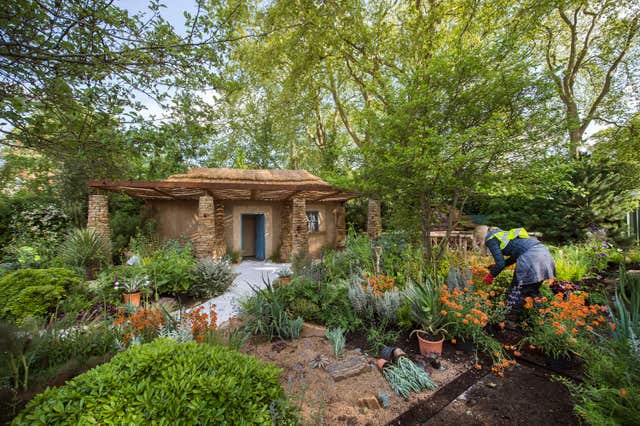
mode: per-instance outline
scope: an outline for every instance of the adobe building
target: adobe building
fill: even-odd
[[[162,240],[189,237],[193,242],[197,258],[218,258],[224,255],[228,248],[241,253],[242,257],[263,260],[278,254],[281,260],[288,261],[298,252],[307,252],[318,258],[322,247],[331,246],[339,248],[344,246],[346,235],[344,202],[359,195],[337,189],[304,170],[266,170],[195,168],[184,174],[174,175],[163,181],[90,181],[89,185],[96,193],[104,190],[122,193],[145,200],[157,225],[157,231]],[[109,236],[108,195],[98,193],[89,197],[88,226]],[[370,201],[369,233],[380,234],[379,203]]]

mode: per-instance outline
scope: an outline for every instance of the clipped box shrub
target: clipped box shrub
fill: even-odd
[[[3,276],[0,281],[0,318],[20,323],[27,317],[44,317],[54,309],[60,300],[64,299],[69,292],[79,287],[81,279],[75,272],[62,268],[50,268],[48,269],[25,269],[16,271]]]
[[[231,424],[296,424],[295,412],[286,401],[284,391],[278,381],[281,369],[261,362],[255,358],[224,347],[191,342],[179,343],[169,339],[157,339],[152,343],[135,347],[117,355],[113,360],[75,378],[62,387],[49,389],[35,397],[15,420],[13,424],[113,424]]]

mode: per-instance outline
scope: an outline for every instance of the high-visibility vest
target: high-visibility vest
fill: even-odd
[[[501,231],[497,232],[489,237],[489,239],[494,238],[498,239],[500,242],[500,250],[504,249],[510,241],[516,238],[529,238],[527,231],[523,228],[515,228],[508,231]]]

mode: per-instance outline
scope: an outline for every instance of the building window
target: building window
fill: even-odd
[[[308,228],[308,232],[319,232],[320,230],[320,218],[319,211],[306,211],[307,220]]]

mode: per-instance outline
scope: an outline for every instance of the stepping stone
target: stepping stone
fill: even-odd
[[[362,374],[363,373],[370,370],[366,358],[361,356],[342,361],[336,362],[331,364],[326,367],[326,371],[332,376],[335,381],[339,381]]]
[[[365,407],[369,409],[377,409],[381,408],[380,404],[378,400],[375,396],[367,396],[369,397],[360,398],[357,404],[361,407]]]
[[[300,337],[304,338],[309,337],[325,337],[326,328],[322,326],[310,323],[304,322],[300,335]]]

